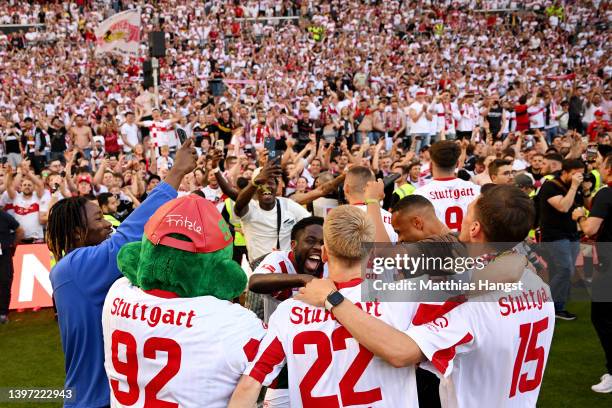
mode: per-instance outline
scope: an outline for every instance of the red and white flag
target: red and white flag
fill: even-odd
[[[108,52],[137,57],[141,38],[141,25],[140,10],[134,10],[129,10],[116,14],[105,20],[99,25],[95,32],[96,40],[96,55],[103,53]]]

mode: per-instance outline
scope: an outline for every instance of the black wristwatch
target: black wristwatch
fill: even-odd
[[[331,311],[333,307],[337,306],[345,300],[344,296],[338,291],[332,291],[327,297],[325,301],[325,309],[329,311]]]

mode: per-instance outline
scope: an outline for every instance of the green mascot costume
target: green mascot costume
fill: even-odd
[[[259,343],[265,333],[264,325],[252,312],[233,302],[245,289],[248,280],[240,266],[232,260],[232,237],[228,226],[212,203],[196,195],[189,195],[171,201],[159,208],[146,224],[142,240],[124,245],[118,253],[117,265],[125,277],[116,281],[107,294],[103,310],[102,324],[104,337],[105,369],[110,382],[112,406],[142,406],[226,407],[240,377],[257,353]]]
[[[208,201],[196,195],[190,195],[171,201],[162,206],[147,223],[142,241],[124,245],[118,255],[118,266],[125,277],[134,285],[144,290],[159,289],[174,293],[180,297],[214,296],[219,299],[232,300],[243,292],[247,283],[247,277],[239,265],[232,260],[233,248],[230,229],[215,207]]]

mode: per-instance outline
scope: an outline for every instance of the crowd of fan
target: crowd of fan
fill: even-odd
[[[138,0],[10,1],[0,3],[0,24],[26,29],[0,34],[0,247],[5,254],[0,270],[0,323],[7,323],[12,270],[5,231],[15,231],[18,243],[43,243],[49,211],[60,200],[80,196],[99,204],[102,216],[117,228],[163,179],[178,187],[179,195],[198,194],[213,202],[231,227],[236,262],[247,260],[253,265],[273,250],[289,251],[298,239],[293,226],[311,215],[321,217],[345,202],[375,211],[386,241],[411,241],[389,220],[402,212],[400,199],[424,196],[423,190],[442,196],[454,190],[449,185],[465,179],[473,199],[493,184],[514,184],[534,199],[537,217],[531,238],[552,244],[545,260],[551,274],[550,284],[557,318],[573,320],[577,317],[566,310],[581,235],[598,243],[610,241],[610,169],[612,96],[608,25],[612,15],[608,2],[594,1],[362,0],[262,0],[254,1]],[[142,15],[140,58],[95,54],[97,24],[115,13],[139,7]],[[143,64],[149,53],[146,39],[151,31],[165,32],[165,57],[160,59],[158,91],[144,81]],[[48,228],[48,245],[57,260],[77,247],[59,245],[62,236],[72,243],[78,239],[58,228],[57,209],[76,200],[65,200],[53,209]],[[610,365],[609,305],[593,297],[592,318]],[[300,256],[304,271],[322,268],[320,253]],[[197,148],[197,166],[179,174],[192,143]],[[460,231],[462,215],[443,222],[444,235]],[[607,393],[612,387],[612,371],[592,390]],[[601,265],[611,265],[609,256],[595,246]],[[253,310],[257,299],[251,286],[246,305]],[[502,187],[516,196],[527,197],[515,188]],[[383,189],[384,194],[366,194],[367,188]],[[372,173],[384,182],[372,182]]]
[[[228,192],[245,185],[259,166],[279,151],[283,172],[282,193],[319,215],[338,202],[337,179],[352,163],[369,166],[381,177],[403,174],[389,189],[386,206],[393,204],[393,188],[408,183],[418,188],[430,179],[428,147],[437,140],[457,139],[463,151],[460,175],[482,185],[498,179],[501,165],[511,166],[508,183],[519,173],[522,187],[537,189],[544,174],[554,171],[554,157],[581,158],[593,165],[595,144],[609,145],[610,85],[611,70],[607,26],[612,11],[601,1],[533,1],[510,13],[482,12],[477,9],[512,7],[514,2],[442,1],[220,1],[162,0],[150,3],[127,1],[5,2],[0,6],[0,22],[16,24],[45,24],[46,29],[0,34],[0,65],[1,205],[18,219],[25,232],[24,242],[43,241],[47,210],[60,199],[76,195],[95,199],[116,226],[167,173],[178,145],[185,138],[193,138],[199,152],[199,167],[182,182],[182,192],[200,190],[223,211]],[[161,61],[158,111],[153,90],[141,87],[141,66],[148,49],[143,40],[141,59],[94,55],[96,25],[116,11],[142,6],[143,38],[158,28],[166,32],[166,57]],[[256,16],[288,18],[273,20],[247,20]]]

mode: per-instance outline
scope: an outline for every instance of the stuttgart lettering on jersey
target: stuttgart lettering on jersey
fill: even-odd
[[[429,192],[429,198],[432,200],[443,199],[447,199],[451,198],[454,199],[458,199],[462,197],[475,197],[476,195],[472,187],[467,188],[452,189],[450,188],[440,191],[433,191]]]
[[[294,324],[306,324],[319,323],[331,320],[335,320],[335,318],[331,312],[321,308],[304,307],[294,306],[291,310],[290,322]],[[379,308],[380,304],[379,302],[366,302],[364,303],[356,302],[355,305],[367,313],[376,317],[381,317],[382,315]]]
[[[518,313],[535,309],[541,310],[546,302],[551,301],[544,287],[538,289],[534,292],[533,290],[524,291],[519,295],[512,296],[512,295],[501,297],[498,302],[500,309],[500,314],[503,316],[508,316],[512,314]]]
[[[181,327],[182,326],[189,328],[193,327],[192,320],[196,315],[193,309],[188,312],[181,311],[177,312],[172,309],[165,310],[157,306],[149,308],[149,306],[137,303],[133,304],[127,302],[122,298],[118,297],[113,300],[113,305],[110,314],[115,316],[133,320],[139,320],[147,323],[151,327],[155,327],[160,323]]]

